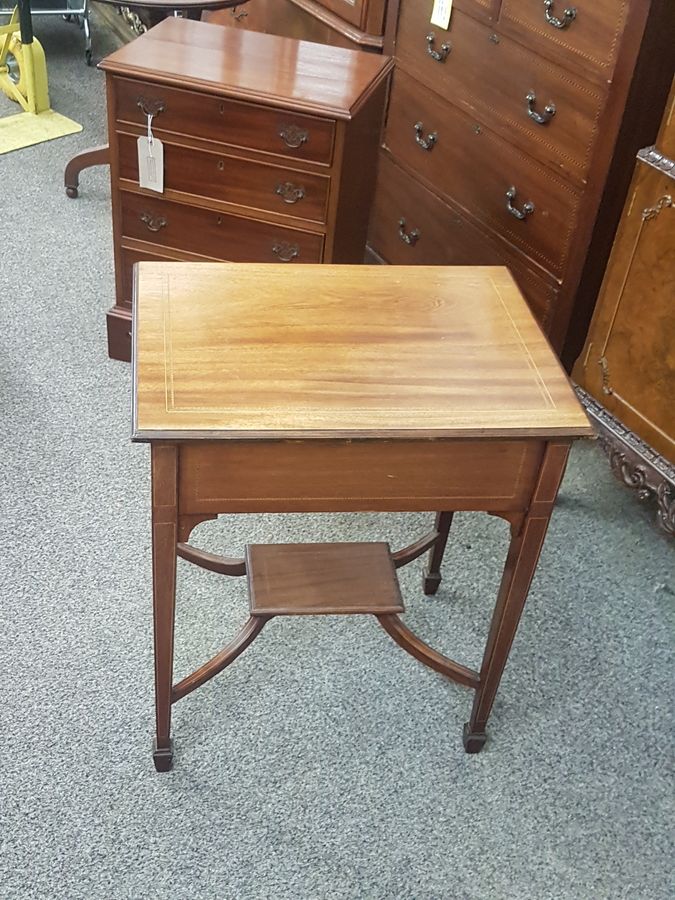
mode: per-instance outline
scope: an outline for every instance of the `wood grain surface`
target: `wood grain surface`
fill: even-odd
[[[590,436],[590,425],[566,377],[507,269],[499,267],[401,267],[248,265],[144,262],[136,267],[134,437],[276,438]]]
[[[376,615],[402,613],[404,608],[389,545],[385,543],[334,543],[285,544],[250,544],[246,546],[246,566],[252,615],[327,615],[367,613]]]
[[[388,57],[354,51],[183,19],[167,18],[145,34],[110,55],[100,64],[101,68],[130,77],[150,78],[154,81],[255,102],[344,119],[351,118],[376,86],[385,79],[393,64]]]

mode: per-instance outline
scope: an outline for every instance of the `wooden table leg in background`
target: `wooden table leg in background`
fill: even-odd
[[[173,661],[178,523],[177,497],[178,451],[175,444],[154,444],[152,448],[152,542],[155,681],[156,737],[153,754],[156,771],[167,771],[171,769],[173,760],[173,749],[170,734],[172,696]]]
[[[486,741],[486,726],[536,568],[559,486],[563,476],[569,451],[569,443],[549,443],[545,452],[534,493],[527,513],[512,522],[512,537],[480,671],[480,684],[477,688],[470,720],[465,724],[463,739],[466,753],[478,753]]]
[[[429,554],[429,561],[423,575],[423,590],[426,595],[432,595],[436,593],[440,585],[442,578],[440,570],[453,518],[453,512],[437,512],[434,527],[438,533],[438,537]]]
[[[108,145],[105,145],[82,152],[70,159],[66,166],[64,174],[64,183],[67,196],[74,199],[78,196],[79,176],[83,169],[99,165],[108,165],[110,162],[110,149]]]

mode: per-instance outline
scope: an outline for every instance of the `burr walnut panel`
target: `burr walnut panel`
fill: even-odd
[[[528,255],[552,275],[561,276],[564,271],[579,211],[581,194],[566,181],[556,176],[457,108],[428,93],[421,95],[416,82],[398,69],[393,83],[385,142],[392,153],[442,194],[454,200]]]
[[[502,137],[534,156],[541,162],[580,181],[584,179],[591,159],[606,90],[566,71],[515,41],[505,38],[495,41],[493,29],[476,21],[458,10],[453,11],[449,31],[428,24],[434,0],[407,0],[401,6],[397,55],[400,66],[422,83],[450,99],[471,116],[477,115]]]
[[[639,160],[584,351],[575,368],[575,379],[608,410],[665,458],[675,465],[675,319],[673,281],[675,270],[675,163],[671,163],[671,174],[649,163],[649,151],[643,151]]]
[[[660,130],[656,140],[656,146],[659,152],[670,159],[675,161],[675,80],[673,80],[669,98],[665,110]]]
[[[306,171],[261,163],[227,153],[207,152],[169,143],[164,143],[164,188],[168,196],[190,202],[199,198],[224,202],[235,206],[322,223],[326,222],[330,180],[328,176]],[[133,135],[119,134],[120,178],[134,185],[138,184],[137,136]]]

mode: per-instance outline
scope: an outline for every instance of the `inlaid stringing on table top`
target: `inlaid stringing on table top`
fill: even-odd
[[[136,272],[135,337],[134,438],[266,438],[517,437],[590,436],[593,432],[566,376],[507,270],[501,267],[443,267],[289,266],[264,264],[142,263]]]

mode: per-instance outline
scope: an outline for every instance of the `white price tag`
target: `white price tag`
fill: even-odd
[[[448,30],[452,9],[452,0],[434,0],[434,4],[430,21],[432,25],[434,25],[442,29]]]
[[[162,142],[154,137],[141,137],[137,138],[138,156],[139,186],[162,194],[164,190],[163,180],[164,160],[164,151]]]

